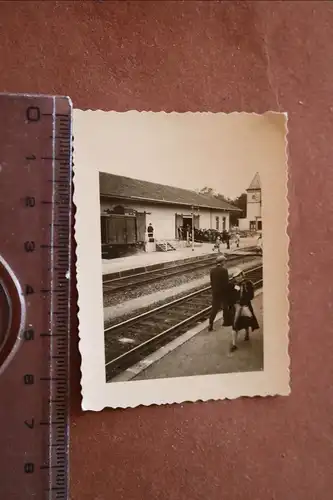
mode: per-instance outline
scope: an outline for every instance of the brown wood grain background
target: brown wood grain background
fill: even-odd
[[[0,91],[69,94],[75,107],[107,110],[248,111],[280,110],[289,112],[290,195],[291,345],[292,396],[285,398],[245,399],[164,407],[142,407],[131,410],[82,413],[80,409],[80,360],[77,344],[77,326],[73,317],[72,341],[71,500],[222,500],[327,500],[332,498],[333,428],[333,330],[332,326],[333,272],[333,66],[333,2],[278,2],[141,1],[31,2],[0,2]]]

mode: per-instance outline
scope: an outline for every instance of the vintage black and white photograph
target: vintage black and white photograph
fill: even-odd
[[[75,189],[80,333],[80,348],[82,356],[82,384],[85,409],[202,400],[289,392],[288,323],[288,279],[286,115],[277,113],[263,115],[210,113],[160,113],[75,111]]]
[[[106,375],[107,381],[131,380],[200,375],[263,369],[263,336],[262,319],[263,297],[263,247],[261,205],[262,194],[259,172],[255,173],[248,183],[234,200],[230,200],[209,186],[194,190],[111,174],[99,173],[101,213],[101,247],[103,278],[103,292]]]

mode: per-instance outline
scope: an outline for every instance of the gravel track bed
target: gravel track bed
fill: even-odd
[[[104,307],[118,304],[122,302],[153,293],[168,288],[178,287],[180,285],[202,277],[207,275],[211,265],[206,267],[183,274],[162,278],[158,281],[149,283],[136,287],[133,289],[127,289],[114,292],[103,296]]]
[[[210,268],[214,265],[214,261],[205,267],[191,271],[184,270],[184,274],[175,275],[170,277],[166,276],[155,282],[151,282],[144,285],[138,286],[131,289],[129,288],[104,294],[103,299],[103,307],[111,306],[146,295],[169,288],[177,287],[182,284],[187,283],[195,279],[201,278],[207,275],[208,276]],[[238,264],[250,261],[254,257],[248,256],[240,261],[237,261]],[[236,263],[230,262],[230,266],[236,265]]]
[[[146,307],[141,308],[134,311],[132,313],[121,316],[117,316],[117,318],[113,320],[113,319],[104,322],[104,329],[113,325],[134,317],[138,315],[149,311],[167,303],[171,301],[185,296],[202,288],[202,285],[186,291],[182,293],[177,293],[177,288],[175,288],[175,293],[164,300],[158,301]],[[207,282],[207,286],[210,284]]]

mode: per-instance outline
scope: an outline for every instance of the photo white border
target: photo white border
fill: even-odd
[[[270,163],[267,167],[267,143],[265,147],[266,155],[258,149],[258,169],[261,178],[263,198],[262,211],[264,251],[263,268],[264,284],[263,303],[264,317],[264,370],[259,372],[247,372],[161,379],[106,383],[105,376],[104,333],[100,220],[99,167],[93,160],[93,153],[87,154],[85,143],[98,133],[98,126],[106,126],[108,113],[125,114],[121,113],[89,110],[85,111],[75,109],[73,115],[74,149],[74,203],[76,207],[75,226],[75,236],[76,240],[79,335],[79,347],[82,359],[81,365],[82,409],[99,411],[106,407],[118,408],[135,407],[141,405],[161,404],[228,399],[247,396],[289,395],[290,389],[288,342],[289,332],[288,248],[289,240],[287,233],[288,213],[287,185],[288,179],[287,154],[287,114],[271,112],[260,115],[252,114],[254,119],[262,122],[265,132],[265,138],[271,140],[269,147],[271,154]],[[134,114],[151,112],[127,111],[128,119]]]

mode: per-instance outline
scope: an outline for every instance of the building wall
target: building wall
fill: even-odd
[[[191,217],[191,210],[181,206],[168,206],[147,204],[141,203],[102,199],[101,202],[101,210],[110,209],[117,205],[122,205],[127,208],[136,210],[140,212],[146,212],[146,225],[152,223],[154,230],[155,239],[166,239],[170,240],[175,239],[176,227],[176,222],[175,218],[176,214]],[[223,218],[225,218],[225,226],[228,231],[229,229],[229,213],[221,211],[218,211],[200,208],[199,212],[195,211],[195,214],[199,214],[199,229],[216,229],[216,217],[219,217],[219,230],[223,231]]]
[[[216,218],[218,217],[218,230],[221,231],[224,229],[229,230],[230,222],[229,223],[230,217],[228,213],[221,211],[208,211],[210,210],[205,211],[204,209],[200,209],[200,229],[217,229],[217,222]],[[225,227],[223,227],[223,219],[225,219]]]
[[[252,220],[254,220],[261,217],[261,207],[260,202],[249,202],[251,203],[247,203],[247,219]]]
[[[250,221],[246,218],[240,218],[238,221],[238,226],[239,230],[244,231],[250,230],[249,229]]]
[[[162,206],[148,206],[145,210],[151,213],[146,216],[147,225],[151,222],[154,228],[154,235],[157,240],[170,239],[175,239],[175,208],[165,208]]]
[[[256,219],[261,217],[261,191],[262,190],[259,189],[255,190],[247,191],[247,219],[250,220],[256,220]]]
[[[261,221],[261,191],[259,190],[257,191],[253,191],[247,192],[247,217],[245,218],[239,219],[239,226],[238,226],[240,230],[245,230],[254,229],[251,227],[251,223]],[[253,194],[256,198],[254,200]]]

